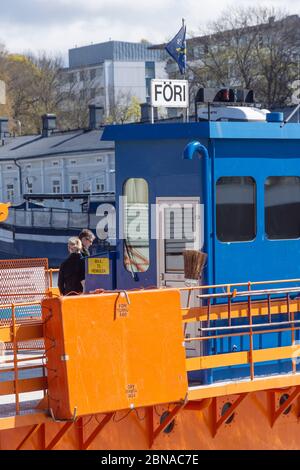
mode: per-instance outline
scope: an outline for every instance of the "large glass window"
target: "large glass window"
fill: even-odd
[[[228,242],[249,241],[254,239],[256,235],[256,183],[252,177],[242,176],[234,176],[230,177],[222,177],[218,179],[216,186],[216,208],[217,238],[223,242]]]
[[[300,238],[300,177],[292,176],[273,176],[267,178],[265,182],[265,228],[266,236],[270,239],[295,239]]]
[[[127,180],[124,186],[124,264],[127,270],[131,272],[144,272],[148,270],[149,264],[149,207],[148,184],[144,179],[138,178],[132,178]]]

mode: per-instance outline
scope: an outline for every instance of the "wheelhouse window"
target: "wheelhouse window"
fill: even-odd
[[[265,230],[267,238],[275,240],[278,239],[296,239],[300,238],[300,177],[294,176],[273,176],[267,178],[265,182]]]
[[[223,177],[219,178],[216,184],[216,214],[217,238],[223,242],[230,242],[249,241],[254,239],[256,235],[256,184],[253,178],[248,176],[232,176],[228,177]]]
[[[144,179],[138,178],[132,178],[127,180],[124,186],[124,264],[127,270],[132,273],[139,272],[144,272],[148,270],[149,266],[149,207],[148,184]]]

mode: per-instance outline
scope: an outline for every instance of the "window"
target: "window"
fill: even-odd
[[[14,193],[14,185],[12,184],[8,184],[6,185],[7,193],[7,199],[11,201],[12,199],[13,201]]]
[[[256,235],[256,184],[253,177],[235,176],[233,177],[223,177],[219,178],[216,184],[216,210],[217,238],[223,242],[228,242],[249,241],[254,239]]]
[[[74,178],[73,178],[71,180],[71,193],[78,193],[79,191],[79,184],[78,179]]]
[[[60,180],[53,180],[52,183],[52,192],[56,194],[61,192],[60,184]]]
[[[97,178],[96,183],[96,191],[99,192],[103,192],[105,188],[103,181],[104,180],[98,180]]]
[[[103,160],[103,158],[102,157],[98,157],[96,161],[98,162],[102,162]]]
[[[75,165],[76,165],[77,161],[76,163],[76,160],[72,160],[71,159],[70,164]]]
[[[84,71],[80,71],[80,81],[84,81],[85,77]]]
[[[148,78],[155,78],[155,62],[153,61],[148,61],[146,62],[145,63],[145,77]]]
[[[96,69],[91,69],[90,72],[90,80],[94,80],[96,77]]]
[[[33,192],[33,186],[32,182],[27,182],[26,185],[27,189],[27,193],[30,194]]]
[[[31,169],[31,164],[27,164],[26,167],[26,169]]]
[[[149,209],[148,186],[147,182],[143,179],[137,178],[132,178],[127,180],[124,186],[124,264],[127,270],[132,273],[137,272],[144,272],[148,270],[149,266]]]
[[[7,170],[11,170],[12,168],[12,166],[11,165],[7,165],[6,168]]]
[[[54,166],[58,166],[59,164],[59,162],[57,161],[53,161],[52,164]]]
[[[267,238],[272,239],[295,239],[300,238],[300,177],[290,176],[278,176],[274,177],[268,177],[265,182],[265,230]]]
[[[75,74],[73,73],[69,73],[69,82],[72,83],[75,81]]]
[[[96,95],[96,91],[95,88],[91,88],[90,91],[90,99],[95,99]]]
[[[83,185],[83,192],[87,193],[91,192],[91,183],[89,182],[85,182]]]

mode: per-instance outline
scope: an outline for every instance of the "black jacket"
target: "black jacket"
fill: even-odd
[[[81,252],[81,256],[84,257],[89,257],[90,255],[90,253],[88,249],[83,246]]]
[[[85,264],[83,259],[80,253],[71,253],[69,257],[61,264],[59,272],[58,281],[58,286],[61,294],[66,295],[71,292],[75,292],[79,293],[83,292],[83,287],[81,283],[85,278]]]

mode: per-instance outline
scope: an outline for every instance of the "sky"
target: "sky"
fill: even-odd
[[[66,63],[68,49],[75,47],[112,40],[116,40],[138,42],[142,39],[146,39],[152,43],[162,43],[174,36],[180,28],[182,23],[182,17],[186,22],[188,35],[192,33],[197,34],[206,23],[219,17],[222,11],[234,5],[244,6],[253,5],[262,5],[283,9],[292,14],[300,14],[300,0],[170,0],[8,0],[0,0],[0,43],[4,44],[10,52],[30,52],[37,53],[46,51],[49,55],[61,55]]]

